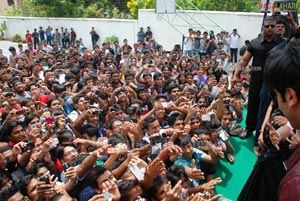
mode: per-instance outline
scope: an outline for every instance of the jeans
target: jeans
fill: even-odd
[[[231,62],[236,63],[237,63],[237,56],[238,48],[230,48],[231,58]]]
[[[189,57],[193,56],[193,50],[184,50],[184,54],[185,56],[189,56]]]

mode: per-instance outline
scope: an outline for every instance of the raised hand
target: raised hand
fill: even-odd
[[[181,200],[182,188],[182,182],[180,179],[175,186],[171,189],[171,184],[169,183],[166,188],[166,194],[164,199],[162,200],[165,201],[179,201]]]
[[[198,170],[196,166],[196,162],[193,158],[192,164],[192,168],[191,168],[189,172],[188,170],[188,177],[192,179],[200,180],[204,180],[205,179],[204,174],[199,168]]]
[[[291,138],[290,140],[287,136],[286,140],[292,145],[295,146],[300,144],[300,138],[298,134],[295,134],[291,129],[290,134],[291,134]]]
[[[265,124],[268,126],[269,130],[269,137],[271,141],[271,142],[277,150],[280,150],[279,145],[281,138],[279,132],[277,131],[276,130],[270,123]]]

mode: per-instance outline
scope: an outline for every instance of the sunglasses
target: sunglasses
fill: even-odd
[[[271,28],[269,27],[273,28],[276,26],[273,24],[271,25],[264,25],[264,28]]]

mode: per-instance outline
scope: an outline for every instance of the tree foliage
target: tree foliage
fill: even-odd
[[[26,16],[49,17],[67,17],[82,18],[80,17],[89,18],[132,18],[136,19],[138,16],[138,9],[155,9],[155,0],[23,0],[24,9]],[[259,11],[260,0],[174,0],[178,6],[178,8],[189,9],[211,10],[222,11],[228,11],[251,12]],[[6,13],[6,15],[21,16],[20,8],[17,5],[14,10]],[[299,6],[300,2],[298,0],[297,5]]]
[[[47,17],[59,17],[80,18],[84,17],[85,18],[118,18],[122,17],[127,16],[130,16],[125,14],[130,12],[126,5],[127,0],[23,0],[24,10],[26,16]],[[19,5],[16,5],[13,11],[6,12],[6,15],[21,16],[21,13]]]

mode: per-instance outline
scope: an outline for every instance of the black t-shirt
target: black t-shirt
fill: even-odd
[[[262,33],[258,37],[252,40],[251,41],[247,49],[252,55],[253,57],[252,66],[251,68],[252,72],[262,74],[264,69],[265,63],[269,54],[268,54],[270,50],[271,50],[278,44],[284,41],[284,39],[278,36],[275,36],[272,41],[266,41]]]

